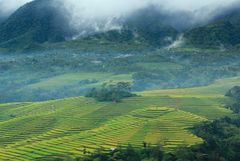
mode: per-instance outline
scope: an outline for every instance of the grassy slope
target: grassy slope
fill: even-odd
[[[148,91],[139,93],[140,97],[136,97],[125,100],[119,104],[111,103],[100,103],[93,100],[80,97],[71,98],[44,102],[4,104],[0,105],[0,160],[32,160],[40,157],[52,155],[66,155],[74,157],[83,155],[83,150],[93,151],[97,148],[104,148],[108,149],[113,148],[120,144],[127,145],[129,142],[135,146],[141,146],[143,141],[154,144],[158,143],[162,143],[167,150],[173,150],[176,146],[183,145],[191,145],[203,141],[187,130],[198,122],[213,119],[227,115],[231,115],[231,111],[223,108],[224,102],[229,100],[223,96],[224,92],[234,85],[240,85],[240,78],[225,79],[227,80],[218,81],[214,84],[209,86],[187,89],[166,90]]]
[[[99,87],[103,84],[105,83],[114,82],[124,81],[125,82],[131,82],[133,81],[132,76],[132,74],[118,74],[118,75],[111,73],[89,72],[76,72],[72,73],[62,74],[55,76],[53,76],[49,78],[45,78],[41,79],[37,82],[31,83],[32,84],[27,84],[20,88],[16,90],[19,94],[23,93],[25,97],[34,99],[37,96],[34,94],[42,94],[48,96],[46,97],[50,97],[52,93],[56,93],[61,92],[63,96],[60,98],[63,98],[64,94],[64,92],[69,94],[73,94],[69,96],[83,95],[92,88]],[[41,92],[43,93],[39,93],[39,89]]]
[[[131,75],[124,74],[120,75],[116,75],[109,73],[86,73],[80,72],[82,73],[72,73],[64,74],[50,78],[43,80],[38,83],[32,84],[27,87],[28,88],[47,88],[45,89],[53,88],[62,87],[60,86],[77,83],[80,81],[87,80],[95,80],[99,82],[95,83],[91,83],[90,86],[91,87],[99,86],[100,85],[111,80],[114,81],[131,81]],[[86,88],[86,85],[83,86]]]
[[[150,70],[152,71],[156,70],[161,71],[166,71],[164,72],[171,70],[169,71],[174,70],[182,69],[182,66],[178,64],[169,62],[162,62],[160,63],[137,63],[136,66],[142,68],[146,70]]]

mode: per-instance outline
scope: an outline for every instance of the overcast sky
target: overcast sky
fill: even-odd
[[[56,4],[58,2],[63,3],[62,6],[66,7],[72,15],[72,19],[82,19],[83,17],[88,19],[92,19],[109,16],[114,17],[120,16],[123,14],[127,14],[138,9],[143,7],[149,4],[149,3],[161,5],[161,6],[170,10],[186,10],[191,11],[206,7],[206,10],[213,10],[221,6],[225,6],[229,5],[234,2],[240,2],[240,0],[54,0]],[[0,0],[0,18],[4,16],[8,16],[18,8],[28,2],[33,0]]]
[[[0,14],[7,14],[11,13],[24,4],[31,1],[32,0],[0,0]]]
[[[190,10],[194,10],[204,7],[209,6],[213,7],[214,6],[223,6],[228,5],[234,2],[240,1],[240,0],[157,0],[155,1],[160,1],[164,2],[170,6],[174,8],[181,9]]]
[[[163,5],[167,7],[176,9],[193,10],[207,6],[214,6],[225,5],[229,4],[233,2],[240,1],[240,0],[63,0],[71,5],[72,4],[79,6],[79,5],[83,5],[86,7],[93,7],[94,10],[97,6],[101,11],[102,8],[106,9],[107,8],[111,11],[117,9],[122,9],[127,8],[127,9],[141,6],[146,4],[150,2],[154,2]],[[33,0],[0,0],[0,14],[7,14],[12,12],[18,8],[22,5]]]
[[[220,13],[222,7],[230,6],[231,4],[235,4],[235,2],[240,2],[240,0],[51,0],[56,4],[58,9],[64,9],[61,11],[68,12],[64,14],[69,16],[69,21],[72,27],[80,31],[85,31],[81,28],[93,28],[94,31],[103,31],[120,28],[122,26],[114,21],[119,17],[127,15],[139,9],[146,7],[150,4],[158,6],[165,11],[174,11],[179,10],[192,11],[196,11],[192,13],[191,19],[187,21],[194,23],[198,23],[206,22],[212,18],[215,14],[216,8]],[[33,0],[0,0],[0,22],[5,16],[5,18],[15,11],[18,8],[28,2]]]

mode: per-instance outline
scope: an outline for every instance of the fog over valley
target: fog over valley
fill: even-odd
[[[239,161],[240,135],[240,0],[0,0],[0,161],[143,161]]]
[[[103,31],[120,28],[122,26],[118,19],[128,16],[137,11],[141,9],[145,8],[149,6],[154,6],[159,9],[163,13],[168,15],[172,22],[176,21],[183,22],[183,24],[187,24],[187,28],[192,25],[198,24],[202,24],[210,20],[216,15],[219,14],[219,10],[222,11],[227,8],[229,8],[235,4],[239,2],[239,0],[204,0],[200,1],[184,0],[174,0],[170,1],[166,0],[130,0],[132,1],[125,0],[60,0],[51,0],[56,7],[62,12],[66,15],[68,15],[69,22],[72,27],[78,30],[82,30],[82,28],[90,27],[96,31]],[[17,9],[21,6],[28,2],[31,2],[31,0],[0,0],[0,21],[7,18],[11,14]],[[185,27],[180,25],[180,29],[184,29]],[[175,26],[179,26],[178,22]],[[83,35],[84,33],[78,33]]]

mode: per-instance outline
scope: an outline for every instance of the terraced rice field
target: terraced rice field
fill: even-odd
[[[174,151],[175,148],[182,145],[191,145],[201,143],[201,139],[191,133],[188,129],[201,122],[232,114],[233,113],[223,107],[226,102],[230,100],[224,96],[225,90],[240,83],[240,78],[233,78],[217,82],[207,87],[203,87],[187,89],[167,90],[149,91],[138,93],[139,96],[124,100],[120,103],[101,103],[94,100],[82,97],[78,97],[44,102],[37,102],[4,104],[0,105],[0,160],[35,160],[39,158],[50,156],[62,156],[77,157],[100,148],[107,150],[117,147],[119,145],[125,146],[131,144],[136,147],[142,146],[143,142],[150,143],[154,145],[159,143],[163,145],[166,151]]]

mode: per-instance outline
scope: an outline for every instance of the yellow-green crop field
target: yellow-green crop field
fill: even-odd
[[[214,119],[228,115],[233,115],[231,111],[227,110],[224,106],[231,99],[224,97],[225,92],[233,86],[240,84],[240,78],[233,78],[218,81],[211,85],[202,87],[183,89],[149,91],[138,93],[138,96],[123,100],[121,103],[115,103],[97,102],[92,99],[81,97],[70,98],[43,102],[33,102],[4,104],[0,105],[0,160],[33,160],[44,157],[51,156],[64,156],[75,157],[82,156],[85,150],[88,152],[92,152],[100,148],[107,150],[117,147],[119,145],[125,146],[131,144],[136,147],[142,146],[143,142],[154,144],[162,144],[166,151],[173,151],[176,147],[184,145],[188,146],[201,143],[202,139],[192,134],[189,128],[201,122]]]

